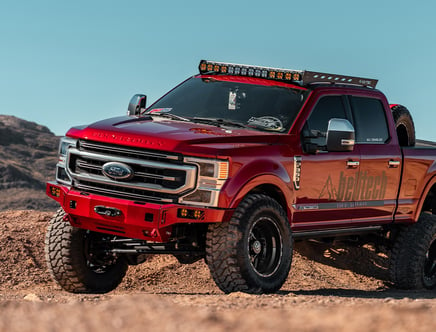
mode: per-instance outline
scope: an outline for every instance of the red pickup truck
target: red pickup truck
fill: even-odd
[[[407,109],[400,105],[389,105],[384,95],[375,88],[377,80],[341,75],[214,62],[201,60],[198,74],[188,79],[146,108],[146,95],[135,95],[129,104],[128,115],[104,120],[87,126],[73,127],[61,141],[55,181],[47,183],[47,195],[62,205],[51,221],[46,236],[46,258],[53,278],[66,290],[72,292],[106,292],[118,287],[129,265],[142,263],[149,254],[173,254],[182,263],[190,263],[204,258],[218,287],[225,292],[242,291],[252,293],[276,292],[283,285],[290,270],[294,240],[356,236],[364,240],[369,235],[390,244],[390,272],[393,285],[408,289],[436,287],[436,206],[436,150],[432,143],[415,141],[413,122]]]

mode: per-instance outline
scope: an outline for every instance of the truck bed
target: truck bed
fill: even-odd
[[[435,142],[424,140],[417,139],[416,142],[415,147],[420,148],[436,148],[436,142]]]

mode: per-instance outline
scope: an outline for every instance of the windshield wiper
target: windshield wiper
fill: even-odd
[[[253,129],[248,126],[239,122],[237,122],[225,119],[219,118],[209,118],[197,117],[193,117],[191,120],[194,122],[210,124],[215,125],[219,127],[222,125],[232,126],[242,128],[248,128]]]
[[[187,118],[170,113],[166,112],[153,112],[151,113],[146,113],[147,115],[154,116],[159,116],[175,120],[183,121],[187,122],[191,122],[191,120]]]

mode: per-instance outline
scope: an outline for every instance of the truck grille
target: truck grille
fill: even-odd
[[[157,152],[152,150],[140,149],[81,140],[76,148],[69,148],[67,156],[67,172],[73,180],[73,187],[83,191],[107,196],[147,202],[175,202],[177,198],[195,188],[197,171],[196,166],[183,163],[182,155]],[[128,167],[132,174],[126,179],[119,179],[106,176],[103,170],[104,165],[111,162],[120,163]]]

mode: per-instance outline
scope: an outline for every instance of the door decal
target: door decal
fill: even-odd
[[[340,173],[339,182],[337,186],[334,186],[330,174],[328,177],[320,193],[319,199],[334,200],[341,202],[354,201],[377,200],[383,200],[385,197],[388,178],[384,170],[381,175],[375,176],[369,176],[367,171],[359,172],[356,176],[348,175],[343,172]]]

